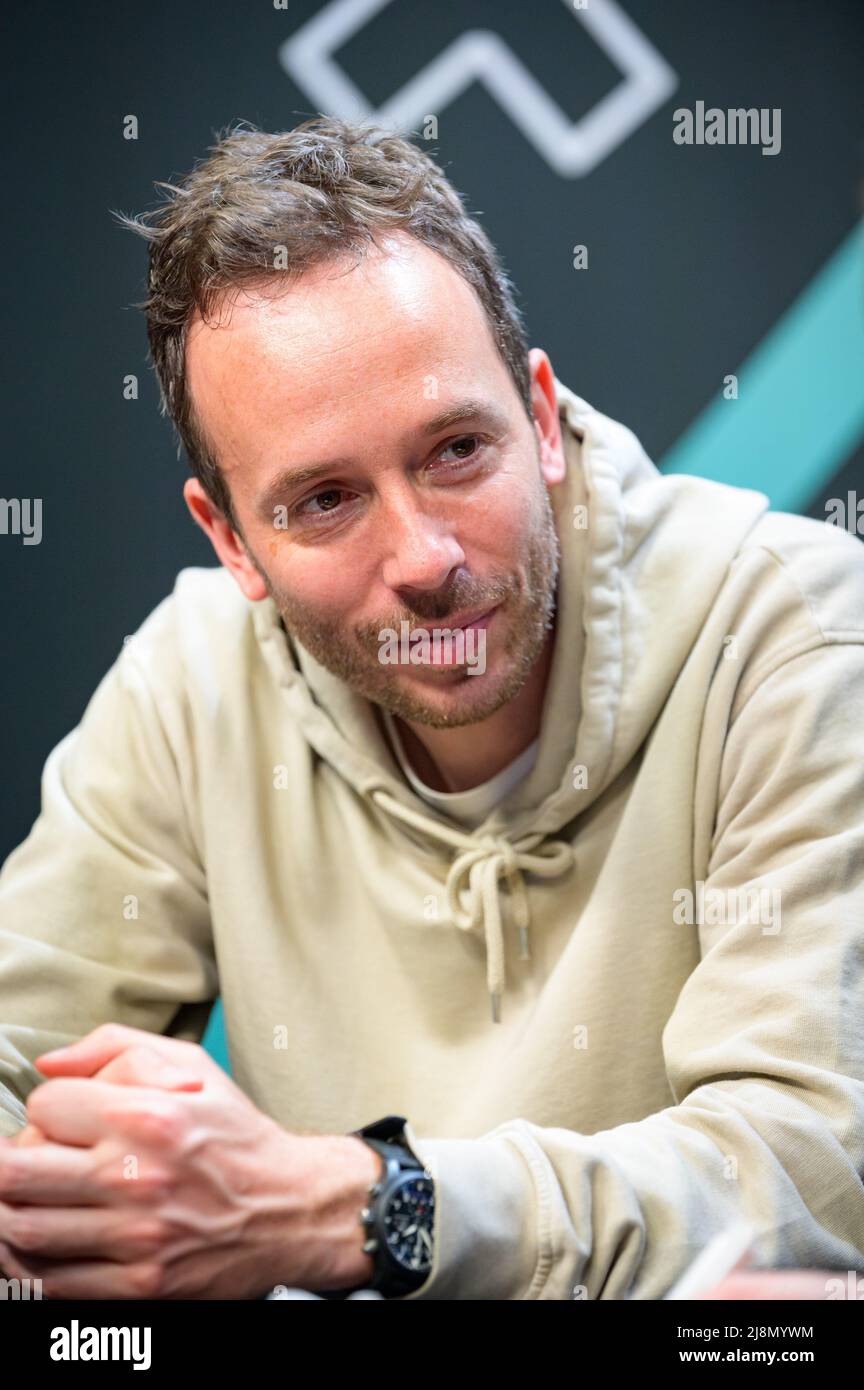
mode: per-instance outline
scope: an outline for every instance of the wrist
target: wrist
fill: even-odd
[[[308,1288],[324,1290],[335,1290],[366,1286],[374,1275],[374,1259],[362,1249],[367,1236],[360,1214],[370,1201],[369,1188],[381,1177],[382,1158],[361,1139],[348,1135],[318,1136],[317,1176],[310,1188],[311,1203],[309,1213],[314,1269]]]
[[[373,1253],[375,1268],[372,1287],[385,1298],[412,1296],[428,1281],[434,1258],[435,1194],[433,1174],[418,1153],[416,1138],[405,1116],[387,1115],[352,1132],[382,1156],[382,1174],[370,1190],[370,1203],[362,1218],[367,1231],[366,1249]]]

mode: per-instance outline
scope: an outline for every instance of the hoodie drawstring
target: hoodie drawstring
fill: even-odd
[[[372,799],[397,818],[459,851],[451,862],[446,881],[446,899],[453,923],[461,930],[473,930],[483,924],[487,958],[487,984],[491,1001],[493,1022],[500,1022],[501,1004],[505,982],[504,944],[497,880],[504,878],[510,888],[522,959],[529,959],[530,914],[523,873],[528,872],[544,878],[558,877],[571,868],[575,860],[572,846],[563,840],[547,840],[542,833],[531,833],[512,842],[501,836],[485,835],[478,838],[432,820],[408,807],[380,787],[372,791]]]

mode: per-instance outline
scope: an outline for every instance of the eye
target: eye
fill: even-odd
[[[469,454],[460,454],[454,462],[458,463],[466,463],[475,461],[479,456],[484,446],[481,437],[477,435],[466,435],[453,440],[444,447],[442,454],[450,450],[460,450],[466,445],[473,446]]]
[[[298,506],[297,511],[298,515],[323,515],[337,510],[333,499],[339,499],[343,494],[343,490],[338,488],[326,488],[308,498]],[[320,502],[323,498],[323,504],[320,511],[314,510],[308,513],[306,509],[312,503]]]

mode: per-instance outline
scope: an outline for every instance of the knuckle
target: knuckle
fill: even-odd
[[[154,1262],[133,1267],[130,1271],[130,1280],[134,1289],[140,1297],[147,1298],[157,1297],[162,1290],[164,1274],[162,1266]]]
[[[144,1135],[145,1139],[160,1145],[171,1145],[177,1142],[185,1132],[186,1118],[180,1107],[175,1104],[161,1102],[151,1104],[141,1110],[138,1120],[139,1131]]]
[[[26,1253],[37,1253],[44,1244],[44,1237],[32,1219],[22,1213],[15,1213],[6,1225],[6,1239],[9,1244]]]
[[[149,1077],[164,1064],[164,1060],[156,1050],[145,1045],[137,1045],[123,1054],[122,1060],[123,1064],[122,1070],[134,1076]]]
[[[134,1189],[139,1199],[150,1204],[159,1204],[167,1200],[173,1194],[173,1180],[171,1174],[166,1170],[160,1167],[147,1168],[140,1172],[134,1183]]]
[[[164,1039],[167,1045],[166,1056],[178,1065],[188,1065],[197,1061],[210,1061],[209,1055],[204,1047],[197,1043],[184,1039]]]
[[[127,1037],[127,1030],[121,1025],[108,1022],[99,1025],[83,1036],[87,1039],[110,1045],[123,1042]]]
[[[143,1254],[152,1255],[158,1252],[166,1243],[168,1234],[166,1224],[158,1218],[140,1222],[134,1231],[132,1238],[133,1245]]]
[[[139,1035],[141,1046],[155,1051],[163,1058],[171,1058],[179,1055],[188,1056],[192,1050],[199,1050],[198,1045],[187,1040],[168,1037],[162,1034],[140,1033]]]
[[[124,1127],[145,1144],[151,1144],[157,1147],[169,1146],[177,1142],[185,1132],[188,1116],[179,1102],[171,1094],[161,1095],[152,1094],[145,1097],[124,1098],[118,1108],[122,1110]]]
[[[4,1196],[14,1196],[21,1185],[24,1177],[24,1166],[14,1151],[8,1151],[0,1155],[0,1193]]]
[[[179,1039],[160,1039],[160,1053],[164,1061],[180,1067],[194,1065],[207,1055],[206,1051],[200,1045],[187,1040]]]

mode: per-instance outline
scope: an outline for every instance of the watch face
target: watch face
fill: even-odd
[[[434,1202],[434,1184],[430,1178],[419,1174],[415,1176],[408,1176],[393,1193],[389,1200],[384,1221],[388,1249],[395,1260],[405,1269],[422,1273],[431,1269],[433,1250]]]

